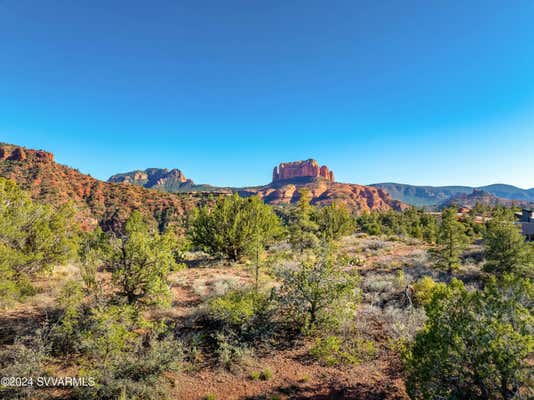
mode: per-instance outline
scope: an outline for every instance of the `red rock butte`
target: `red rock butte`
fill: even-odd
[[[320,166],[316,160],[312,159],[307,159],[309,160],[283,163],[280,163],[278,167],[275,166],[273,172],[273,177],[272,182],[275,183],[281,181],[290,180],[296,178],[308,177],[315,178],[323,178],[330,182],[334,182],[334,175],[333,171],[330,171],[327,166]]]

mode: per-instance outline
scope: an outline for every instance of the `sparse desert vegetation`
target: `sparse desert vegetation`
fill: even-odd
[[[0,369],[2,376],[75,376],[90,379],[93,385],[78,387],[1,386],[1,398],[12,399],[306,399],[325,398],[436,399],[440,398],[515,399],[532,397],[533,316],[532,311],[532,246],[524,242],[511,221],[510,209],[487,208],[488,223],[478,225],[450,209],[439,215],[415,209],[354,215],[342,206],[312,207],[305,192],[298,203],[275,211],[255,197],[220,197],[191,216],[189,223],[178,230],[157,226],[134,211],[120,232],[89,231],[77,230],[71,213],[41,206],[10,182],[2,179],[0,187],[1,241],[3,281],[1,293]]]
[[[140,1],[0,0],[0,133],[0,400],[534,400],[534,1]]]

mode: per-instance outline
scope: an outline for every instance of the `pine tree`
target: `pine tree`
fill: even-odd
[[[463,224],[457,220],[455,208],[451,207],[443,210],[441,216],[441,221],[439,225],[437,236],[437,248],[433,250],[433,255],[436,261],[437,266],[446,270],[449,274],[458,269],[461,263],[460,257],[467,243],[467,238]]]
[[[486,234],[484,236],[485,255],[486,261],[483,270],[500,276],[505,273],[528,273],[532,274],[532,253],[529,254],[529,249],[518,227],[509,220],[502,218],[495,218],[488,222]]]

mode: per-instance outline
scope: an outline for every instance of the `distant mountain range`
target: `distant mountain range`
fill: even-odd
[[[178,169],[166,169],[152,168],[113,175],[108,182],[103,182],[72,168],[56,163],[52,154],[46,151],[29,149],[19,146],[0,143],[0,176],[14,180],[36,200],[55,205],[72,202],[76,207],[78,217],[84,227],[90,229],[98,224],[106,229],[117,230],[133,210],[138,210],[161,226],[168,224],[182,225],[190,211],[199,206],[213,201],[213,195],[237,193],[244,197],[257,195],[268,204],[279,205],[295,203],[300,197],[299,190],[304,188],[310,191],[312,204],[321,206],[340,201],[356,213],[385,210],[403,210],[409,204],[433,207],[450,204],[471,206],[476,203],[514,205],[529,207],[534,203],[534,189],[525,190],[509,185],[491,185],[476,189],[464,186],[433,187],[385,183],[368,186],[335,181],[333,172],[326,166],[320,166],[314,159],[283,163],[273,169],[273,181],[263,186],[240,188],[229,188],[195,184]]]
[[[531,208],[534,206],[534,202],[526,200],[515,200],[498,197],[491,193],[478,189],[474,189],[471,193],[467,194],[463,193],[458,193],[439,205],[442,207],[455,206],[472,208],[479,204],[490,206],[495,206],[500,205],[508,207],[514,207]]]
[[[395,183],[379,183],[370,185],[385,190],[395,199],[416,206],[438,206],[446,202],[453,197],[460,195],[469,195],[475,190],[486,192],[498,198],[528,202],[534,202],[534,188],[530,189],[522,189],[511,185],[503,184],[494,184],[480,187],[458,186],[419,186]]]
[[[298,198],[298,189],[304,186],[313,193],[312,203],[320,205],[336,200],[341,200],[354,209],[362,210],[387,208],[387,204],[391,204],[393,208],[399,209],[399,204],[393,204],[392,200],[416,206],[439,207],[454,204],[460,206],[472,206],[477,202],[492,205],[500,204],[508,206],[514,205],[527,207],[534,203],[534,188],[528,190],[505,184],[495,184],[481,187],[459,186],[421,186],[393,183],[379,183],[366,186],[335,182],[333,172],[326,166],[321,166],[313,159],[283,163],[273,169],[273,182],[264,186],[248,188],[234,188],[220,187],[204,184],[196,184],[178,169],[170,169],[151,168],[116,174],[109,178],[107,182],[131,184],[161,191],[178,193],[189,192],[213,192],[226,193],[237,192],[244,196],[257,194],[270,204],[283,204],[295,202]],[[383,190],[380,192],[372,192],[371,187]],[[370,201],[361,201],[368,198]]]
[[[266,204],[279,205],[295,203],[299,198],[299,190],[304,188],[310,191],[312,204],[320,206],[329,204],[335,201],[342,202],[348,207],[356,212],[394,209],[399,210],[407,206],[392,198],[387,192],[379,188],[353,184],[335,182],[333,172],[326,166],[320,166],[316,160],[309,159],[301,161],[286,162],[274,167],[272,182],[263,186],[240,188],[219,187],[208,185],[198,185],[188,178],[178,169],[164,169],[152,168],[117,174],[110,177],[107,182],[141,186],[146,188],[175,193],[198,192],[237,193],[244,197],[257,195],[263,199]]]

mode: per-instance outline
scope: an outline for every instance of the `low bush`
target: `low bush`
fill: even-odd
[[[455,279],[448,285],[443,285],[435,290],[431,300],[425,307],[428,318],[423,329],[416,336],[413,345],[409,346],[404,355],[407,380],[407,391],[412,399],[454,398],[509,400],[518,398],[532,387],[532,368],[530,357],[534,346],[532,304],[534,293],[533,281],[505,275],[500,281],[490,279],[484,290],[468,290],[461,281]]]
[[[420,306],[424,306],[429,303],[435,290],[438,285],[444,285],[439,283],[438,283],[428,276],[425,276],[417,281],[413,286],[415,304]]]
[[[240,340],[247,341],[269,336],[273,331],[274,327],[273,322],[274,314],[276,310],[276,306],[273,300],[269,294],[249,288],[243,288],[229,291],[223,295],[210,300],[207,306],[206,315],[210,322],[215,325],[216,329],[231,332],[238,336]]]
[[[374,358],[377,354],[377,350],[373,341],[362,338],[358,336],[353,337],[343,338],[336,336],[328,336],[326,337],[317,339],[310,350],[310,355],[322,363],[328,366],[332,366],[340,364],[347,364],[356,365]]]
[[[260,379],[261,377],[261,372],[259,371],[253,371],[250,375],[250,377],[251,379],[256,381]]]
[[[286,268],[279,272],[282,284],[278,291],[278,297],[283,311],[291,326],[298,326],[303,333],[311,333],[323,327],[334,330],[346,319],[351,318],[354,314],[356,306],[360,298],[359,287],[359,275],[353,270],[347,271],[344,266],[336,260],[330,248],[326,246],[315,257],[306,260],[294,268]]]
[[[132,347],[125,351],[115,354],[103,364],[88,370],[86,374],[95,378],[96,385],[76,392],[76,398],[86,400],[102,400],[122,398],[137,400],[158,400],[168,398],[168,393],[166,389],[166,385],[162,385],[163,373],[169,371],[179,371],[183,357],[183,349],[181,343],[171,338],[160,340],[152,339],[147,342],[140,340]]]
[[[12,345],[4,347],[0,352],[0,376],[5,377],[22,377],[47,376],[44,365],[49,356],[49,350],[43,337],[44,333],[40,330],[33,336],[20,338]],[[17,386],[4,386],[0,385],[0,398],[10,400],[30,398],[35,399],[39,398],[36,393],[37,387],[29,386],[15,387]]]
[[[268,368],[267,368],[263,370],[260,375],[260,379],[266,381],[271,379],[273,374],[271,370]]]
[[[219,366],[232,372],[241,368],[252,355],[252,349],[241,343],[238,338],[219,332],[215,334],[216,346],[215,353],[217,357],[217,362]]]

